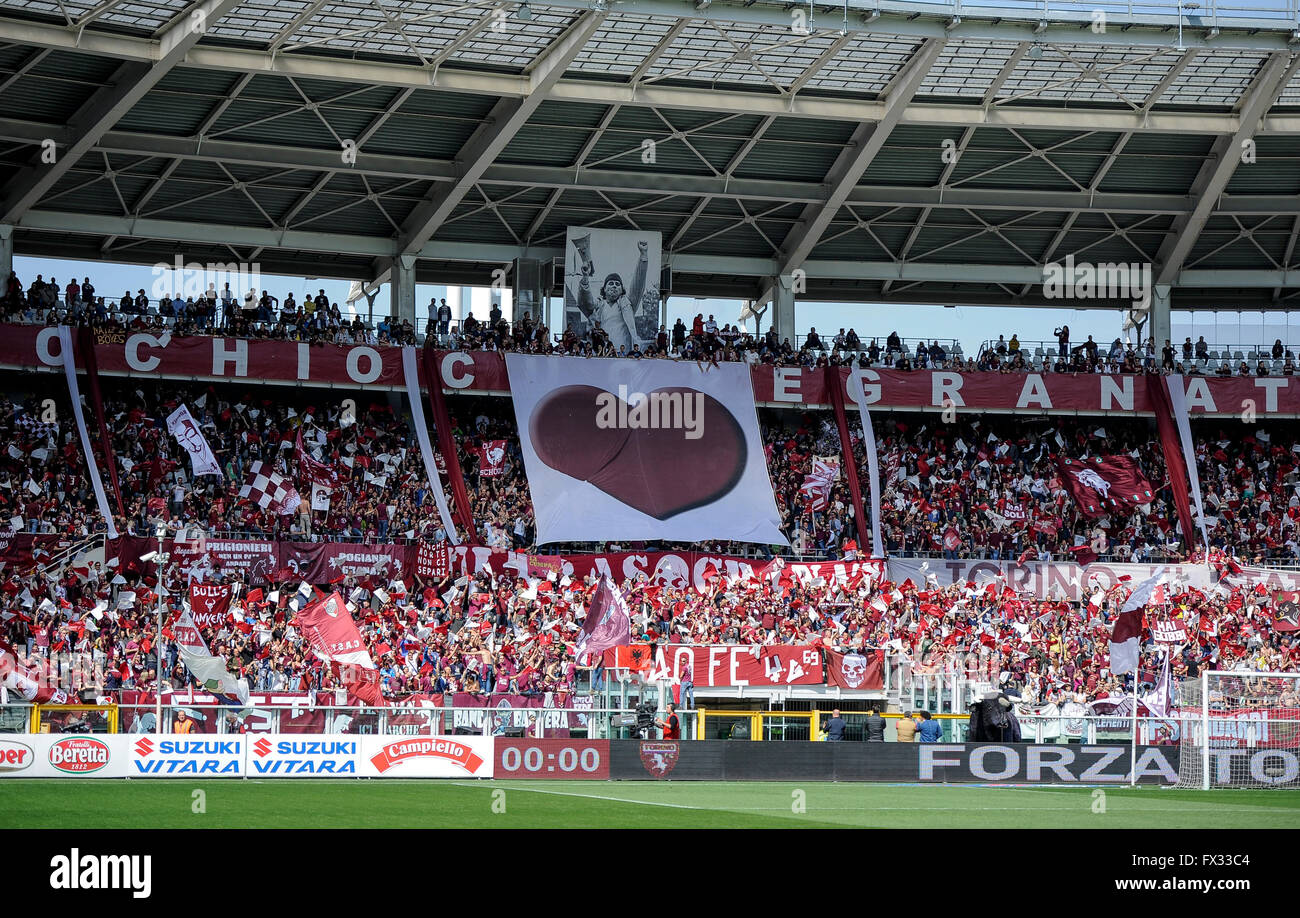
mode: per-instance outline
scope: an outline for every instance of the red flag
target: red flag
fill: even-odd
[[[374,664],[365,646],[360,633],[341,595],[335,592],[305,606],[297,613],[295,620],[319,658],[330,663],[345,686],[368,705],[382,705],[383,701]]]

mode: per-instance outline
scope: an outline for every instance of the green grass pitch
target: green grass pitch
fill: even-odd
[[[135,779],[127,781],[25,780],[0,781],[0,828],[643,828],[1300,828],[1300,791],[1201,791],[1152,788],[1104,788],[1104,798],[1092,787],[931,786],[800,782],[627,782],[391,780],[233,780]]]

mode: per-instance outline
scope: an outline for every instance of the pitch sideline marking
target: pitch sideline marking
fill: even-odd
[[[673,803],[638,800],[611,796],[558,791],[515,786],[507,789],[523,792],[561,796],[603,800],[613,802],[628,803],[653,806],[693,810],[711,810],[715,808]],[[455,786],[464,787],[483,787],[484,785],[454,782]]]

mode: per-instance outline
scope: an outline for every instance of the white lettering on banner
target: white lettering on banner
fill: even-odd
[[[441,363],[440,372],[444,385],[449,388],[456,389],[464,389],[472,386],[475,380],[475,374],[471,372],[457,373],[458,368],[474,366],[473,358],[463,352],[452,352],[445,355]]]
[[[932,377],[932,406],[945,406],[945,402],[950,402],[953,407],[965,407],[965,402],[960,392],[964,382],[961,374],[945,372],[933,372]]]
[[[1193,377],[1188,380],[1186,392],[1186,406],[1189,411],[1195,407],[1200,407],[1207,412],[1217,412],[1216,402],[1210,392],[1206,379]]]
[[[1053,405],[1042,376],[1038,374],[1032,373],[1027,375],[1018,398],[1016,408],[1028,408],[1031,402],[1036,403],[1038,408],[1051,409]]]
[[[922,744],[919,748],[920,755],[919,772],[919,781],[935,781],[935,769],[960,766],[961,762],[959,758],[941,754],[964,752],[965,747],[961,745]]]
[[[231,346],[227,344],[227,339],[215,337],[212,341],[212,376],[227,376],[226,365],[233,362],[234,366],[234,377],[247,377],[248,351],[248,341],[244,339],[234,339]]]
[[[1013,776],[1019,771],[1020,763],[1020,757],[1014,748],[1003,746],[979,746],[971,754],[969,760],[969,766],[971,773],[986,780],[993,781],[1001,781]],[[991,754],[1002,756],[1002,769],[997,772],[985,767],[985,759]]]
[[[918,779],[923,782],[939,781],[950,782],[972,779],[983,781],[1025,780],[1029,782],[1093,783],[1119,784],[1129,782],[1128,770],[1119,763],[1129,749],[1125,746],[1109,747],[1095,746],[1063,747],[1032,745],[1021,747],[998,745],[923,744],[919,748]],[[1165,784],[1177,784],[1178,770],[1170,762],[1168,756],[1178,754],[1176,747],[1147,747],[1139,753],[1134,769],[1138,777],[1155,777]],[[1296,759],[1291,753],[1277,750],[1262,750],[1264,755],[1273,754]],[[1025,749],[1025,771],[1021,774],[1019,749]],[[1227,783],[1227,770],[1221,765],[1219,783]],[[1280,779],[1269,779],[1276,783],[1286,783],[1285,770]]]
[[[749,684],[748,680],[741,678],[739,674],[740,661],[738,657],[738,648],[734,647],[730,649],[730,685],[736,686],[747,685]]]
[[[1278,408],[1278,390],[1289,387],[1289,379],[1282,377],[1277,378],[1269,377],[1263,377],[1254,379],[1254,385],[1258,388],[1266,389],[1265,410],[1269,412],[1276,412]]]
[[[1101,409],[1106,410],[1112,410],[1117,407],[1123,410],[1133,411],[1134,407],[1134,376],[1125,376],[1117,377],[1104,375],[1099,378],[1100,382],[1100,393]]]
[[[57,355],[50,350],[51,341],[58,342],[58,327],[51,326],[41,329],[36,335],[36,349],[37,357],[43,364],[53,367],[63,367],[61,348]]]
[[[152,335],[140,333],[128,337],[125,344],[125,359],[127,364],[131,369],[142,372],[150,372],[156,369],[161,363],[161,359],[155,355],[150,355],[142,358],[139,354],[140,347],[147,344],[150,348],[163,347],[163,342],[158,338]]]
[[[801,389],[802,371],[797,368],[779,368],[774,368],[773,379],[773,400],[779,402],[799,403],[803,401]]]
[[[297,346],[297,379],[301,381],[310,379],[310,344],[306,342],[299,342]]]
[[[358,346],[348,350],[346,361],[346,372],[351,380],[359,384],[366,384],[371,383],[378,379],[382,372],[383,366],[382,357],[376,349],[368,346]],[[367,359],[367,369],[364,373],[360,369],[360,361],[363,356]]]
[[[880,402],[882,390],[879,383],[880,375],[875,371],[868,369],[851,370],[847,382],[847,396],[854,405],[864,404],[869,405]]]
[[[1051,772],[1059,781],[1069,782],[1073,779],[1064,765],[1066,759],[1065,750],[1054,749],[1050,747],[1030,746],[1026,751],[1026,776],[1029,781],[1034,782],[1046,780],[1043,775],[1044,769]]]
[[[721,656],[726,653],[726,648],[721,646],[711,646],[709,650],[708,681],[706,684],[711,686],[718,683],[715,674],[718,668],[722,663]]]

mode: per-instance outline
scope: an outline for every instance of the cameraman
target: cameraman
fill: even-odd
[[[667,740],[675,740],[680,739],[681,735],[680,728],[680,722],[676,712],[676,705],[670,702],[667,706],[668,716],[666,720],[656,720],[655,722],[663,731],[662,739]]]

